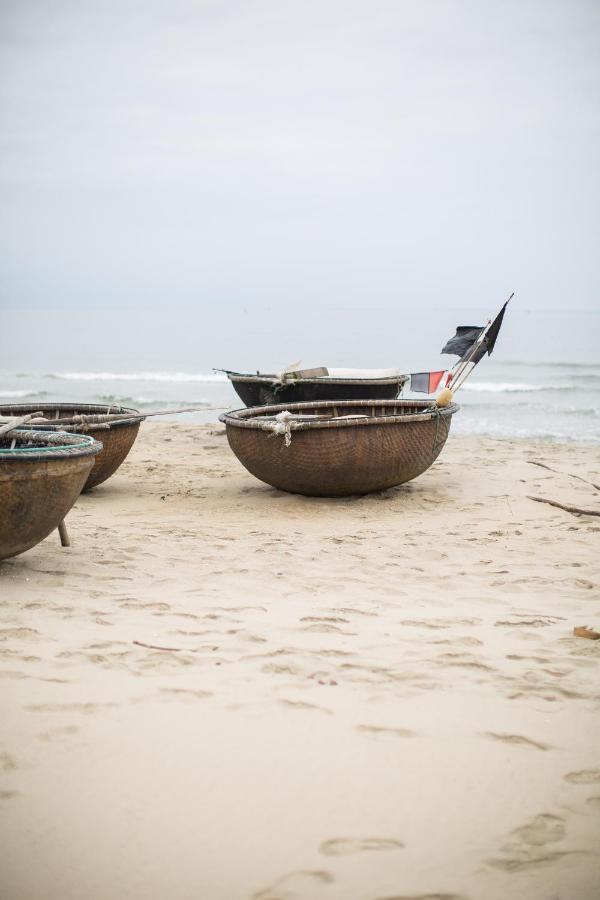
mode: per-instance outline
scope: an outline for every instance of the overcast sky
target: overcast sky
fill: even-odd
[[[598,223],[600,204],[600,2],[591,0],[153,0],[0,0],[0,247],[1,303],[7,306],[176,306],[218,304],[247,308],[265,302],[298,308],[298,304],[494,307],[513,289],[526,308],[596,307],[599,298]]]

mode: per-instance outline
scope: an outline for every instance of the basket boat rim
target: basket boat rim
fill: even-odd
[[[45,402],[41,403],[0,403],[0,414],[4,411],[19,412],[23,415],[36,412],[61,411],[65,414],[60,418],[69,418],[69,413],[73,416],[120,415],[129,416],[129,418],[103,423],[103,430],[126,426],[143,421],[146,417],[138,409],[125,407],[115,404],[93,404],[65,402]],[[81,421],[62,422],[56,426],[51,419],[47,421],[31,423],[31,427],[41,430],[57,430],[70,429],[78,425],[87,430],[93,430],[98,423]]]
[[[408,382],[410,376],[404,375],[377,377],[336,377],[328,376],[301,378],[290,378],[282,380],[279,375],[268,373],[250,374],[225,371],[230,382],[273,384],[286,386],[314,384],[343,385],[369,385],[404,384]]]
[[[0,447],[0,463],[7,462],[36,462],[78,457],[94,456],[103,449],[102,443],[87,435],[69,433],[60,431],[40,430],[18,428],[8,433],[7,438],[11,441],[16,438],[19,443],[27,443],[27,446],[19,446],[4,448]]]
[[[314,409],[346,409],[348,415],[352,415],[351,410],[357,407],[396,408],[415,409],[414,413],[395,415],[378,415],[355,418],[333,418],[310,421],[295,420],[293,430],[318,430],[322,429],[390,425],[396,424],[407,425],[412,423],[429,421],[433,419],[450,417],[460,409],[459,404],[451,403],[445,407],[436,407],[434,401],[430,404],[419,400],[344,400],[340,401],[312,401],[256,407],[243,408],[226,412],[218,419],[227,426],[264,431],[260,421],[268,417],[274,418],[280,412],[300,413]]]

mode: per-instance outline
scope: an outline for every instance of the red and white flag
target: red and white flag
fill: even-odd
[[[414,392],[429,394],[433,394],[439,387],[443,380],[446,370],[432,372],[412,373],[410,376],[410,389]]]

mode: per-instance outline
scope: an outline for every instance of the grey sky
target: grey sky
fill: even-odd
[[[259,303],[402,306],[492,306],[515,288],[524,307],[594,307],[599,304],[598,213],[600,206],[600,3],[565,0],[250,0],[241,2],[6,0],[0,3],[1,304],[15,306],[228,304],[247,308]]]

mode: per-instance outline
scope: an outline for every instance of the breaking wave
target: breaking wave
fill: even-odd
[[[155,382],[166,383],[170,382],[179,383],[206,383],[223,382],[228,379],[224,374],[216,373],[155,372],[113,373],[109,372],[64,372],[60,373],[49,373],[46,377],[58,380],[77,381],[118,381]]]
[[[174,412],[183,407],[198,406],[211,406],[211,402],[208,398],[180,400],[157,397],[153,398],[144,396],[123,396],[108,394],[99,394],[93,397],[95,402],[99,402],[108,405],[134,406],[138,408],[145,407],[149,407],[172,408]]]
[[[24,390],[0,390],[0,398],[7,399],[20,399],[41,397],[45,396],[47,392],[43,391],[37,391],[39,392]]]
[[[572,386],[562,385],[536,385],[527,383],[505,382],[467,382],[461,390],[477,392],[504,393],[519,393],[560,390],[571,390]]]

